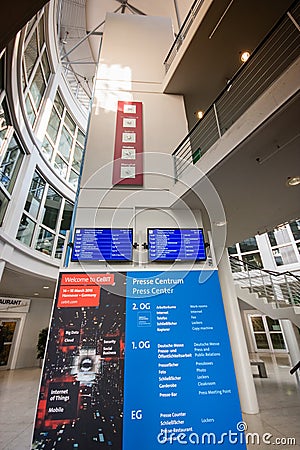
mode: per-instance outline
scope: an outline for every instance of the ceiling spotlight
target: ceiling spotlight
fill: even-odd
[[[34,296],[39,296],[39,294],[40,293],[36,292],[35,291]]]
[[[244,52],[240,52],[240,59],[242,63],[244,63],[248,60],[250,56],[250,52],[248,51],[242,51]]]
[[[300,176],[295,176],[293,177],[288,177],[287,179],[287,183],[286,181],[287,186],[296,186],[300,184]]]
[[[198,120],[202,119],[204,115],[204,112],[200,110],[196,112],[195,113],[195,114]]]
[[[51,287],[47,286],[43,286],[43,289],[49,289]]]

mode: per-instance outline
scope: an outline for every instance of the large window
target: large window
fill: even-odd
[[[43,154],[47,160],[51,162],[59,176],[67,180],[74,190],[77,188],[80,168],[82,159],[85,136],[83,132],[79,128],[67,110],[59,93],[57,92],[43,142],[42,147]]]
[[[51,186],[46,182],[40,174],[36,171],[32,180],[25,204],[24,211],[19,226],[17,234],[17,239],[26,245],[42,253],[57,259],[61,259],[65,242],[66,234],[70,227],[71,220],[73,209],[73,204],[63,197]]]
[[[33,20],[28,23],[26,30],[22,63],[22,80],[26,111],[28,119],[33,128],[39,113],[41,104],[49,79],[51,71],[47,54],[44,29],[44,16],[42,10]]]
[[[295,240],[300,242],[300,221],[296,220],[288,224],[283,225],[272,231],[268,233],[269,242],[272,248],[272,252],[276,265],[279,266],[296,263],[298,262],[297,254],[299,250],[297,250],[297,241],[295,244]]]
[[[13,128],[10,124],[5,98],[0,106],[0,226],[2,225],[3,219],[14,188],[17,176],[25,153],[23,152],[15,134]]]
[[[237,263],[232,262],[232,271],[235,272],[242,270],[253,270],[257,268],[262,268],[263,265],[260,253],[258,247],[257,242],[255,237],[245,240],[228,248],[228,254],[234,256],[241,260],[246,264],[240,265]]]
[[[273,319],[267,316],[256,314],[255,315],[249,314],[249,319],[251,327],[252,335],[254,339],[255,351],[268,351],[266,352],[286,351],[286,347],[284,337],[281,328],[280,323],[277,319]]]

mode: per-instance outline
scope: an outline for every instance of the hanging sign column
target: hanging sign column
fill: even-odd
[[[119,101],[118,104],[115,141],[113,175],[113,185],[143,185],[143,127],[142,106],[142,102],[131,102]]]

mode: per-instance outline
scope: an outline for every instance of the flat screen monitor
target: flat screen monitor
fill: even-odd
[[[150,261],[164,262],[179,261],[206,261],[206,251],[204,239],[203,229],[199,228],[190,228],[186,229],[178,228],[147,228],[148,240],[148,253]]]
[[[133,233],[133,228],[75,228],[74,239],[72,251],[71,261],[106,261],[115,262],[132,261]]]

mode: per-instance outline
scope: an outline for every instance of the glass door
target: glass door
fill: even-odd
[[[18,319],[14,319],[6,320],[0,317],[0,369],[9,369],[9,364],[12,356],[12,352],[13,344],[15,339]]]
[[[286,352],[286,347],[283,334],[281,328],[279,320],[270,318],[270,317],[262,315],[248,315],[251,327],[252,335],[255,345],[255,351],[276,352]]]

